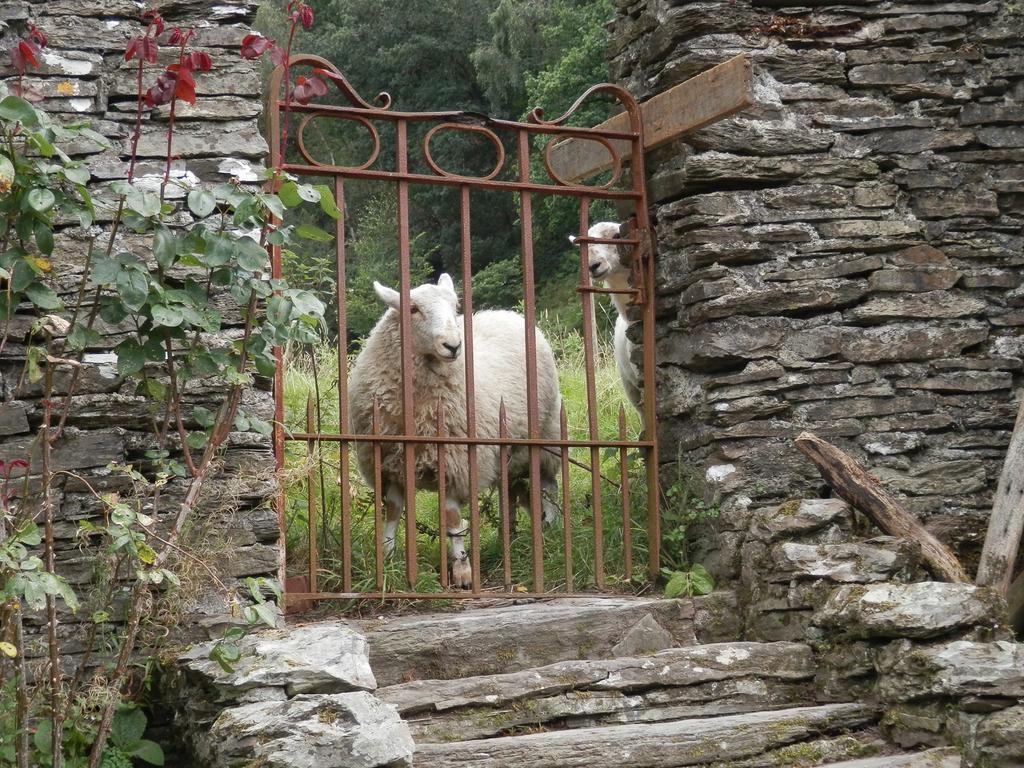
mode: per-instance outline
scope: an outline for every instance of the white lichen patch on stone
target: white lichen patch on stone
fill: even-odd
[[[92,74],[94,64],[86,60],[68,58],[48,51],[42,51],[42,57],[47,66],[59,70],[63,73],[72,76],[80,76]]]
[[[722,464],[720,465],[713,465],[706,470],[706,481],[712,483],[717,483],[721,482],[728,477],[736,472],[736,467],[732,464]]]
[[[69,104],[74,111],[79,112],[87,112],[92,106],[92,100],[87,98],[77,98],[75,99],[70,99]]]
[[[744,648],[730,647],[726,647],[721,650],[715,658],[718,663],[725,665],[729,665],[733,663],[750,658],[750,652]]]

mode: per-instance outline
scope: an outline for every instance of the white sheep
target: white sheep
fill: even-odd
[[[642,411],[643,394],[642,373],[632,360],[635,345],[628,337],[626,332],[631,323],[628,308],[630,297],[629,293],[613,293],[611,298],[617,312],[613,338],[614,356],[623,387],[628,399],[638,411]],[[632,270],[622,262],[620,246],[602,243],[588,244],[588,266],[591,277],[602,282],[607,288],[618,291],[630,291],[633,287],[630,282]],[[586,233],[589,238],[616,239],[620,237],[621,227],[619,223],[606,221],[593,224]],[[570,243],[576,244],[577,237],[569,236]]]
[[[458,312],[458,299],[450,276],[442,274],[436,285],[425,284],[410,290],[412,378],[416,434],[437,435],[437,408],[442,407],[446,432],[452,436],[467,436],[465,359],[462,354],[464,319]],[[479,438],[499,437],[499,408],[505,404],[507,437],[528,438],[525,319],[516,312],[499,310],[477,312],[472,316],[476,433]],[[402,388],[400,320],[401,297],[398,291],[374,282],[377,295],[388,307],[363,345],[352,370],[349,387],[351,427],[353,434],[371,434],[374,397],[379,403],[381,434],[404,434]],[[468,446],[448,444],[445,456],[445,514],[453,583],[464,588],[471,586],[472,571],[463,540],[467,525],[461,516],[461,507],[470,500]],[[539,330],[535,332],[537,369],[536,395],[541,439],[560,438],[560,395],[554,357],[547,340]],[[393,552],[398,521],[405,508],[404,465],[402,444],[386,443],[382,445],[381,488],[386,507],[386,524],[383,537],[386,554]],[[554,501],[561,453],[550,450],[541,450],[541,476],[544,522],[552,522],[557,511]],[[513,506],[523,504],[529,498],[524,487],[529,474],[529,449],[517,446],[509,450],[509,481]],[[416,488],[437,490],[437,445],[424,442],[415,446]],[[496,487],[500,479],[499,446],[482,444],[477,447],[478,490]],[[367,484],[373,486],[373,445],[358,441],[356,451],[358,467]]]

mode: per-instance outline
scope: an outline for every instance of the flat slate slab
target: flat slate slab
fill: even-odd
[[[418,743],[475,739],[498,735],[516,727],[551,723],[578,726],[702,717],[790,707],[808,701],[816,668],[810,646],[794,643],[757,643],[739,642],[671,649],[647,656],[617,659],[568,661],[517,672],[452,680],[417,681],[379,689],[377,696],[395,707],[410,724]]]
[[[576,598],[444,614],[402,617],[387,621],[351,623],[362,631],[368,642],[371,667],[381,687],[414,680],[449,679],[511,672],[568,660],[609,658],[696,644],[693,601],[625,598]],[[650,647],[637,648],[646,641]]]
[[[822,766],[822,768],[961,768],[961,759],[955,748],[939,748],[908,755],[889,755],[832,763]]]
[[[511,765],[538,768],[672,768],[740,759],[827,733],[855,728],[877,720],[878,709],[857,704],[834,704],[821,706],[647,724],[631,724],[548,732],[482,740],[418,745],[413,764],[424,768],[506,768]]]
[[[935,696],[956,697],[972,696],[1011,699],[1024,697],[1024,644],[1000,641],[986,643],[967,641],[955,641],[938,645],[915,647],[908,641],[896,641],[887,646],[879,655],[877,664],[879,672],[878,692],[884,701],[908,701]]]
[[[864,586],[844,586],[834,591],[814,620],[815,624],[851,637],[926,638],[940,636],[962,628],[998,624],[1004,615],[1005,609],[999,597],[990,589],[973,585],[938,582],[922,582],[909,584],[887,583]]]

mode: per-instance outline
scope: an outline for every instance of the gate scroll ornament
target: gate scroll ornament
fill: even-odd
[[[397,231],[400,295],[408,297],[410,288],[409,188],[413,184],[442,185],[459,189],[461,228],[461,270],[467,404],[467,435],[448,435],[440,423],[434,435],[417,434],[413,416],[409,301],[401,302],[400,321],[404,434],[349,434],[345,290],[345,230],[340,220],[335,224],[338,297],[338,432],[317,431],[309,403],[304,433],[284,430],[283,371],[279,363],[274,383],[275,409],[274,449],[279,469],[283,466],[286,442],[304,443],[310,456],[319,444],[335,444],[339,452],[341,592],[318,591],[317,506],[310,472],[308,591],[288,594],[290,601],[337,598],[479,598],[483,593],[479,561],[481,523],[477,488],[476,445],[497,445],[504,453],[517,446],[529,451],[529,512],[532,522],[532,585],[521,597],[539,597],[604,588],[600,461],[602,448],[617,451],[623,471],[620,496],[625,554],[625,579],[632,578],[627,451],[640,451],[646,460],[648,573],[652,580],[658,575],[660,534],[654,392],[654,299],[653,249],[645,188],[643,127],[639,105],[625,89],[609,83],[592,86],[561,116],[547,121],[538,107],[522,123],[465,112],[402,112],[391,109],[391,98],[382,92],[374,105],[362,99],[337,68],[318,56],[293,56],[287,69],[312,68],[316,75],[335,84],[346,105],[286,102],[280,95],[286,69],[280,65],[271,76],[268,115],[271,166],[293,175],[331,177],[338,207],[343,211],[346,180],[371,180],[394,186],[397,197]],[[467,445],[470,476],[469,532],[473,577],[470,590],[417,593],[416,496],[407,492],[405,519],[405,570],[408,592],[384,591],[380,484],[374,489],[375,591],[353,592],[353,544],[349,486],[352,443],[403,444],[405,488],[415,488],[415,445],[436,445],[442,479],[444,445]],[[479,437],[474,410],[470,204],[473,190],[504,191],[519,196],[526,350],[528,438]],[[537,371],[535,330],[537,318],[532,223],[532,200],[537,194],[570,196],[579,200],[580,285],[588,414],[586,439],[570,439],[563,410],[560,440],[541,439],[536,391]],[[617,439],[602,439],[598,433],[593,312],[594,294],[617,292],[590,284],[587,247],[597,244],[616,245],[630,250],[634,285],[628,292],[642,330],[643,438],[629,440],[621,417]],[[589,450],[595,560],[593,585],[574,584],[568,485],[570,447]],[[541,515],[540,460],[544,450],[559,452],[561,467],[561,503],[566,570],[564,587],[554,593],[545,591]],[[307,147],[304,131],[314,119],[347,120],[366,130],[373,147],[361,165],[341,166],[314,159]],[[493,145],[495,166],[483,176],[465,176],[440,168],[430,153],[431,140],[448,131],[472,133]],[[552,153],[568,143],[598,143],[607,153],[608,178],[591,186],[567,178],[553,168]],[[623,107],[629,130],[569,126],[568,121],[588,98],[607,95]],[[588,238],[590,200],[608,200],[633,210],[621,239]],[[511,590],[508,487],[500,489],[505,588]],[[419,149],[424,171],[410,170],[409,128],[429,125]],[[547,179],[534,180],[530,172],[532,139],[548,137],[541,155]],[[380,168],[383,124],[394,130],[394,168]],[[270,246],[273,276],[282,275],[280,246]],[[441,585],[448,587],[444,545],[439,546]],[[277,508],[284,531],[283,491]],[[289,137],[288,122],[297,126]]]

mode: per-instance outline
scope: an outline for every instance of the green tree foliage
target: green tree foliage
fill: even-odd
[[[548,117],[558,116],[590,85],[608,80],[605,24],[614,11],[609,0],[323,0],[317,3],[317,26],[304,37],[303,48],[336,64],[366,99],[385,89],[392,94],[395,109],[414,111],[462,110],[521,120],[534,106],[543,106]],[[514,306],[522,297],[519,208],[514,195],[474,192],[471,199],[474,288],[478,306]],[[385,247],[387,228],[396,229],[380,194],[395,196],[379,184],[346,184],[346,231],[355,245],[347,248],[350,341],[368,328],[363,311],[372,307],[374,320],[380,313],[371,289],[372,279],[391,279],[398,249]],[[579,318],[578,302],[566,302],[567,287],[576,277],[578,262],[566,236],[578,229],[578,201],[554,196],[536,196],[534,208],[534,246],[539,308],[549,308],[570,324]],[[424,266],[427,275],[461,272],[458,190],[417,185],[410,190],[410,231],[417,240],[414,273]],[[316,130],[307,131],[306,142],[314,156],[346,164],[360,164],[371,148],[365,131],[351,123],[328,125],[322,120]],[[459,134],[441,133],[430,143],[432,155],[441,168],[483,176],[494,166],[494,152],[486,142]],[[295,252],[286,277],[311,287],[333,280],[334,253],[330,244],[305,243]],[[595,125],[608,115],[608,105],[599,101],[580,112],[579,124]],[[425,171],[417,150],[425,128],[410,127],[410,168]],[[381,130],[382,152],[376,167],[394,168],[393,135]],[[268,19],[279,18],[274,0],[259,18],[269,36],[283,36]],[[515,176],[515,147],[508,142],[505,179]],[[615,215],[609,207],[593,206],[592,218]],[[537,145],[534,149],[533,178],[542,178]]]

